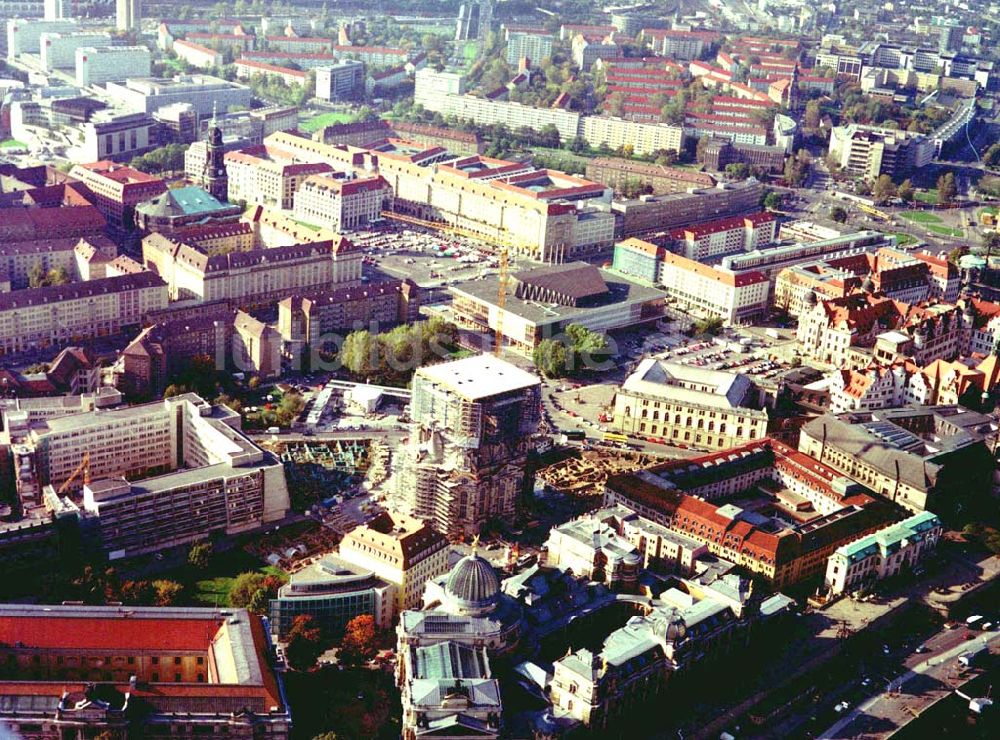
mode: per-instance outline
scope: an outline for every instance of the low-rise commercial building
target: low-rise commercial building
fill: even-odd
[[[328,553],[316,562],[292,574],[288,582],[280,587],[276,598],[270,600],[270,625],[278,639],[285,639],[296,618],[305,615],[312,616],[325,635],[340,636],[351,619],[361,615],[373,615],[377,630],[388,630],[396,613],[395,587],[380,578],[371,571]]]
[[[870,587],[883,579],[909,572],[934,551],[943,532],[943,526],[936,514],[924,511],[839,548],[828,559],[825,581],[827,592],[832,596]]]
[[[668,232],[673,229],[716,220],[722,218],[759,212],[763,185],[753,177],[741,183],[719,183],[714,187],[656,196],[645,196],[635,199],[613,202],[612,209],[621,222],[616,228],[616,236],[622,237],[635,236],[660,232]]]
[[[190,75],[182,75],[170,80],[151,78],[131,78],[122,83],[110,82],[106,85],[108,95],[137,112],[151,113],[175,103],[189,103],[200,117],[208,118],[215,110],[228,110],[233,107],[250,108],[252,93],[249,87],[204,74]]]
[[[459,324],[487,332],[501,331],[505,342],[514,352],[529,355],[542,339],[557,338],[572,323],[600,332],[653,322],[663,316],[665,293],[585,263],[572,262],[566,264],[529,270],[511,275],[503,308],[498,305],[498,279],[467,281],[451,288],[455,318]]]
[[[767,436],[768,413],[762,407],[759,392],[747,376],[647,358],[636,369],[624,382],[614,397],[613,424],[616,430],[635,436],[665,438],[669,443],[704,449],[728,449]]]

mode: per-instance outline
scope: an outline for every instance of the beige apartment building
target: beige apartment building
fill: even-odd
[[[295,194],[303,181],[310,176],[331,172],[333,167],[325,163],[291,163],[274,158],[265,145],[226,153],[224,158],[228,182],[228,199],[232,202],[243,202],[288,210],[292,209]]]
[[[154,273],[144,272],[64,285],[21,290],[0,294],[0,355],[118,333],[128,328],[140,326],[146,314],[167,308],[168,294],[166,283]]]
[[[147,267],[156,271],[167,283],[171,300],[195,299],[206,302],[225,300],[239,306],[270,304],[297,293],[323,290],[335,286],[358,285],[361,279],[362,255],[352,242],[339,236],[332,240],[209,256],[192,246],[175,242],[159,234],[152,234],[143,240],[143,261]]]
[[[395,585],[396,613],[409,609],[416,609],[421,606],[425,586],[428,581],[444,574],[448,569],[448,540],[419,519],[396,512],[383,512],[376,519],[347,533],[340,544],[340,557],[350,563],[369,570],[384,581]]]
[[[347,231],[359,229],[382,219],[382,211],[391,207],[393,193],[385,179],[379,176],[359,179],[339,179],[327,176],[315,175],[305,179],[294,196],[294,217],[298,220],[335,231]]]

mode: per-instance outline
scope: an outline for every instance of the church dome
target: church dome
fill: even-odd
[[[685,639],[687,632],[687,626],[683,617],[676,609],[672,609],[669,614],[664,614],[657,619],[654,625],[654,633],[662,642],[680,642]]]
[[[459,560],[449,573],[445,583],[445,592],[454,605],[464,611],[475,612],[485,612],[495,605],[500,591],[500,582],[492,565],[485,559],[474,553]]]

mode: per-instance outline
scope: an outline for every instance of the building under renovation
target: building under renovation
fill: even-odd
[[[482,355],[421,368],[415,373],[411,406],[412,426],[409,443],[396,457],[396,494],[407,513],[424,520],[441,533],[456,537],[477,534],[489,518],[511,521],[524,479],[527,453],[539,422],[540,382],[537,377],[491,355]]]

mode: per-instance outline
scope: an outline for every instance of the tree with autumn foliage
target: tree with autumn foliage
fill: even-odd
[[[377,653],[377,632],[373,615],[363,614],[355,617],[347,623],[338,656],[339,662],[345,666],[359,666],[373,659]]]
[[[315,666],[318,659],[326,649],[322,631],[314,616],[307,614],[301,614],[295,618],[288,633],[285,653],[290,667],[298,671],[308,670]]]

